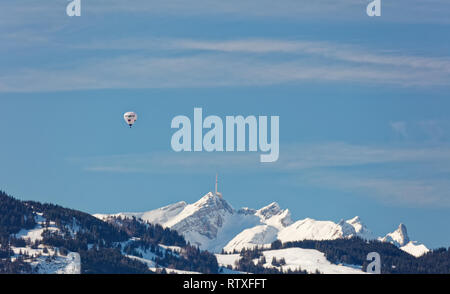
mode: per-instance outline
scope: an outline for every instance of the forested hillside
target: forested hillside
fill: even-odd
[[[143,253],[152,256],[151,262],[155,263],[156,267],[161,267],[195,271],[206,273],[217,273],[218,267],[216,259],[214,255],[187,244],[183,237],[176,232],[157,225],[142,222],[135,219],[126,219],[112,218],[107,221],[102,221],[86,213],[52,204],[44,204],[32,201],[22,202],[0,191],[0,273],[32,273],[38,269],[32,266],[41,256],[46,256],[46,263],[60,256],[66,256],[70,252],[80,253],[82,273],[152,273],[147,263],[131,257],[142,257]],[[171,249],[167,250],[160,246],[174,246],[181,249],[175,254]],[[18,237],[18,232],[26,235]]]

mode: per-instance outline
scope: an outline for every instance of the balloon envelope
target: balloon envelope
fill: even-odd
[[[124,119],[126,122],[130,127],[136,122],[137,118],[137,114],[133,112],[126,112],[124,115]]]

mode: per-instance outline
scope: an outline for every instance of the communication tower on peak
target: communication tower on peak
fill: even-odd
[[[222,193],[218,192],[218,174],[216,174],[215,190],[215,195],[219,197],[219,198],[223,198]]]

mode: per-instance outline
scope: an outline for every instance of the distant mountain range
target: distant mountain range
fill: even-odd
[[[94,214],[98,218],[104,220],[111,216],[120,217],[135,217],[151,223],[156,223],[160,225],[177,231],[184,236],[187,241],[198,246],[202,249],[217,253],[223,251],[227,252],[240,251],[246,248],[269,247],[273,241],[289,242],[307,240],[331,240],[358,237],[367,240],[378,240],[391,243],[413,256],[418,257],[430,251],[425,245],[410,240],[405,225],[401,223],[397,230],[382,237],[376,237],[364,224],[358,216],[348,220],[342,220],[337,223],[330,221],[321,221],[308,218],[300,220],[294,222],[288,209],[283,209],[275,202],[258,210],[247,208],[236,210],[220,195],[210,192],[193,204],[180,202],[157,209],[140,213],[120,213],[112,215]]]
[[[397,230],[382,237],[375,237],[358,217],[336,223],[329,221],[319,221],[308,218],[294,222],[288,210],[280,208],[276,202],[257,210],[246,208],[236,210],[224,200],[220,194],[209,193],[193,204],[181,202],[151,211],[139,213],[121,213],[112,215],[98,214],[94,216],[83,212],[51,204],[44,204],[33,201],[20,201],[0,191],[0,273],[58,273],[65,274],[120,273],[134,274],[169,273],[204,273],[208,274],[225,273],[285,273],[298,274],[313,273],[336,274],[363,274],[368,264],[366,257],[369,252],[378,252],[382,259],[382,273],[450,273],[450,250],[444,248],[429,250],[423,245],[410,241],[406,228],[402,223]]]

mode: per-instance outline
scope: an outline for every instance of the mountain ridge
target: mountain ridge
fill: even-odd
[[[287,242],[307,240],[331,240],[345,238],[359,237],[366,240],[379,240],[383,242],[391,243],[410,254],[418,257],[429,251],[426,246],[417,242],[410,241],[405,224],[400,224],[398,229],[381,237],[376,237],[361,220],[359,215],[347,220],[342,219],[337,223],[326,220],[317,220],[310,218],[293,221],[289,209],[282,209],[276,201],[259,209],[254,209],[246,207],[235,210],[222,196],[209,192],[193,204],[188,204],[183,201],[160,208],[141,213],[120,213],[114,215],[125,217],[139,217],[143,220],[156,223],[165,227],[173,229],[183,235],[187,241],[205,250],[216,252],[224,251],[228,252],[239,251],[245,248],[267,247],[276,240]],[[112,215],[94,214],[98,218],[103,219]]]
[[[216,199],[214,195],[208,195],[194,206],[203,213],[209,209],[226,213],[225,221],[218,228],[217,237],[213,240],[208,239],[209,245],[226,245],[229,240],[223,237],[235,236],[246,231],[239,231],[243,227],[248,227],[255,244],[267,244],[253,249],[246,249],[234,254],[224,252],[213,254],[192,245],[177,231],[144,221],[136,216],[143,215],[168,221],[190,204],[180,202],[155,210],[149,214],[142,213],[122,214],[115,216],[104,216],[103,220],[81,211],[71,209],[52,204],[43,204],[38,202],[16,200],[0,190],[0,273],[162,273],[171,272],[183,274],[202,273],[252,273],[256,274],[297,273],[364,273],[367,265],[366,257],[369,252],[379,252],[382,257],[382,273],[450,273],[450,251],[445,248],[436,249],[417,258],[406,251],[419,252],[425,248],[413,241],[400,248],[389,242],[382,242],[378,239],[368,240],[353,237],[319,241],[309,240],[282,243],[278,240],[268,244],[271,240],[276,239],[280,228],[290,227],[289,222],[283,222],[290,213],[273,203],[259,210],[249,208],[236,210]],[[365,225],[356,217],[347,221],[341,221],[333,226],[345,226],[350,234],[361,229]],[[315,223],[314,219],[306,219],[306,223]],[[196,211],[192,214],[185,213],[190,217],[196,217]],[[275,224],[278,228],[263,222]],[[333,222],[321,221],[328,225]],[[399,228],[404,232],[404,225]]]

